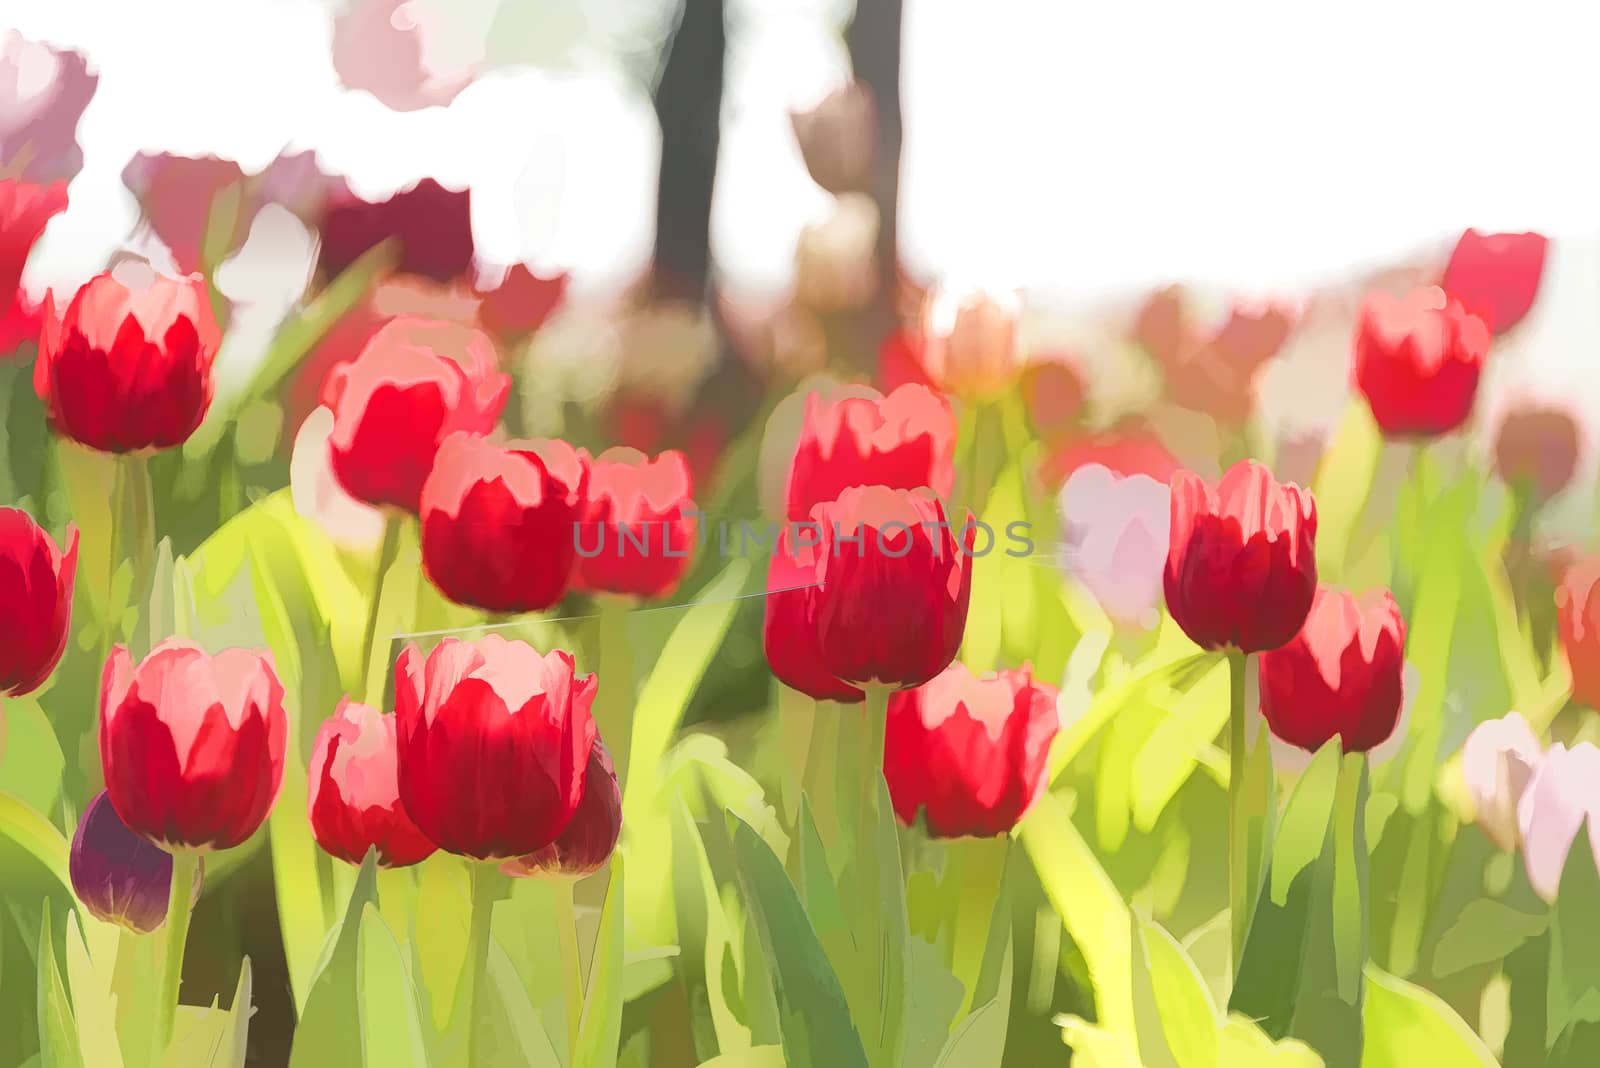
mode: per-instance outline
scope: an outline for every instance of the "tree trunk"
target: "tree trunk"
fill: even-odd
[[[657,229],[654,247],[654,293],[660,299],[706,302],[710,292],[710,215],[720,137],[720,117],[724,77],[726,37],[723,0],[684,0],[683,13],[671,42],[654,101],[662,138],[657,205]]]

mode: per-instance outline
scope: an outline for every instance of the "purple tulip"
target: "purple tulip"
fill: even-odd
[[[148,933],[163,925],[168,907],[173,864],[170,854],[134,833],[119,817],[106,791],[101,791],[90,803],[80,820],[71,846],[69,872],[75,893],[90,912],[103,921],[116,923],[140,933]],[[199,867],[195,874],[194,897],[198,897],[201,879]]]

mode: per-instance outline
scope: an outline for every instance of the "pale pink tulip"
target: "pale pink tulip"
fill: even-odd
[[[1518,804],[1543,757],[1543,747],[1523,717],[1516,711],[1503,717],[1481,723],[1468,735],[1462,751],[1462,772],[1475,807],[1477,824],[1496,845],[1507,851],[1518,845]]]
[[[1521,796],[1517,810],[1527,876],[1534,890],[1547,902],[1554,902],[1570,850],[1580,828],[1588,820],[1591,851],[1600,856],[1600,749],[1584,741],[1569,750],[1559,742],[1551,746]]]
[[[1145,475],[1120,476],[1098,463],[1079,467],[1066,481],[1057,499],[1063,522],[1063,561],[1068,571],[1085,586],[1112,620],[1123,625],[1149,628],[1157,623],[1169,537],[1169,487]]]

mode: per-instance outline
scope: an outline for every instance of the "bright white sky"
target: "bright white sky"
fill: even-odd
[[[1600,67],[1592,59],[1597,17],[1580,2],[1518,5],[1357,0],[1311,5],[1269,0],[1151,3],[1080,0],[906,0],[906,145],[902,231],[908,261],[923,274],[1001,275],[1006,281],[1084,295],[1185,278],[1251,288],[1289,288],[1438,239],[1459,227],[1534,228],[1586,238],[1600,228]],[[100,89],[80,128],[87,162],[29,277],[34,286],[80,280],[123,238],[136,210],[118,180],[124,162],[139,149],[220,154],[259,167],[284,148],[313,147],[366,193],[390,190],[425,174],[474,185],[476,237],[485,259],[562,264],[598,286],[637,270],[650,244],[657,137],[649,100],[619,74],[497,71],[464,92],[449,109],[398,114],[338,86],[329,62],[327,0],[0,0],[0,26],[84,50],[101,71]],[[844,75],[837,0],[741,0],[742,28],[730,75],[714,244],[723,268],[747,286],[778,289],[787,281],[798,228],[826,213],[829,201],[807,179],[790,138],[785,109],[811,103]]]

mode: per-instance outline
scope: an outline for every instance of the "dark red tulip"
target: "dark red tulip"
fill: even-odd
[[[329,275],[341,272],[364,253],[385,240],[392,240],[396,247],[398,271],[448,282],[467,274],[475,252],[470,217],[470,190],[450,190],[429,178],[380,202],[370,202],[348,193],[334,199],[327,208],[321,228],[320,268]]]
[[[1560,569],[1555,595],[1559,636],[1570,668],[1572,698],[1585,708],[1600,709],[1600,556],[1590,555],[1572,561]]]
[[[244,843],[266,819],[282,783],[288,722],[283,703],[284,693],[268,654],[229,648],[213,657],[189,639],[167,638],[136,666],[126,647],[115,645],[102,674],[99,746],[106,785],[118,814],[131,829],[168,849],[225,849]]]
[[[1472,412],[1481,371],[1489,350],[1490,334],[1485,322],[1438,288],[1429,287],[1400,298],[1382,291],[1371,293],[1361,305],[1354,343],[1354,377],[1384,435],[1392,437],[1441,435],[1461,426]]]
[[[46,186],[4,177],[0,182],[0,294],[10,295],[17,291],[26,261],[50,219],[64,210],[68,204],[67,183],[57,181]]]
[[[1170,543],[1163,583],[1169,612],[1189,637],[1205,649],[1235,648],[1251,654],[1285,645],[1300,629],[1312,604],[1317,584],[1314,545],[1317,521],[1313,495],[1293,484],[1278,484],[1266,468],[1250,460],[1231,466],[1214,490],[1195,474],[1183,470],[1172,478]]]
[[[1496,335],[1508,331],[1527,315],[1538,293],[1549,245],[1548,238],[1538,233],[1485,233],[1468,228],[1458,240],[1445,269],[1441,283],[1443,290],[1467,309],[1481,317]]]
[[[68,527],[65,553],[59,551],[55,542],[25,511],[0,507],[0,696],[20,696],[35,690],[49,677],[61,658],[68,637],[76,572],[78,532],[74,524]]]
[[[421,494],[421,550],[424,569],[431,581],[451,600],[497,613],[521,613],[547,609],[565,594],[576,557],[574,536],[586,486],[586,470],[581,456],[565,442],[492,442],[478,435],[458,431],[444,441]],[[567,457],[565,466],[551,463],[539,451],[541,443],[546,453]]]
[[[632,448],[612,448],[591,461],[585,510],[575,537],[577,548],[576,584],[587,591],[658,597],[672,592],[688,567],[696,536],[695,504],[692,499],[692,480],[685,456],[671,449],[652,459]]]
[[[896,814],[909,827],[921,811],[930,834],[936,837],[989,837],[1008,834],[1046,787],[1047,752],[1059,729],[1058,690],[1033,679],[1029,666],[976,677],[962,663],[956,661],[927,684],[894,694],[889,703],[883,770]]]
[[[885,396],[873,391],[826,400],[816,392],[807,397],[805,418],[789,474],[787,493],[789,519],[805,520],[815,504],[833,500],[848,486],[881,485],[902,489],[930,488],[941,496],[949,495],[954,479],[955,417],[946,399],[928,387],[908,383]]]
[[[108,270],[81,287],[60,316],[51,293],[46,296],[40,347],[34,370],[34,386],[58,432],[92,449],[117,453],[174,447],[186,441],[202,422],[213,396],[212,363],[222,340],[205,281],[199,275],[171,278],[149,274],[124,280]]]
[[[361,865],[369,849],[376,849],[378,865],[393,868],[416,864],[437,850],[435,845],[416,827],[399,800],[397,776],[397,736],[395,716],[381,714],[374,708],[345,699],[318,730],[309,767],[308,816],[315,839],[328,854],[352,864]]]
[[[484,327],[502,337],[517,338],[533,333],[552,315],[564,300],[568,288],[569,274],[561,272],[548,276],[535,275],[524,265],[519,263],[513,266],[496,288],[482,294],[479,315]]]
[[[132,831],[117,814],[107,791],[100,791],[89,804],[78,823],[69,854],[69,873],[75,894],[92,915],[105,922],[117,924],[139,933],[149,933],[164,924],[169,902],[173,862],[171,854]],[[198,899],[202,880],[202,865],[195,866],[191,904]]]
[[[1335,736],[1339,737],[1344,752],[1365,752],[1383,743],[1393,733],[1401,708],[1405,624],[1389,590],[1377,590],[1359,600],[1350,592],[1320,585],[1303,628],[1287,645],[1263,653],[1259,659],[1260,709],[1271,730],[1279,739],[1313,752]]]
[[[619,841],[622,823],[622,797],[613,763],[602,742],[597,738],[593,746],[586,771],[583,795],[568,824],[550,844],[535,852],[506,862],[502,867],[509,874],[520,877],[535,876],[577,878],[591,874],[604,867]]]
[[[1510,485],[1524,488],[1540,501],[1553,497],[1569,484],[1576,472],[1581,434],[1577,421],[1570,411],[1558,406],[1523,406],[1509,411],[1502,420],[1494,448],[1495,471]]]
[[[931,493],[869,486],[846,489],[836,501],[819,504],[810,515],[821,541],[813,550],[794,545],[796,568],[814,575],[804,620],[813,633],[823,669],[834,678],[860,687],[871,684],[902,688],[920,685],[941,672],[955,656],[963,635],[970,595],[972,552],[1002,551],[992,545],[976,546],[977,528],[952,531],[941,503]]]
[[[865,700],[862,690],[833,676],[823,661],[817,633],[810,615],[816,581],[816,546],[820,544],[820,529],[803,523],[787,525],[780,531],[770,560],[763,632],[764,649],[773,675],[786,685],[813,698],[851,703]]]
[[[448,852],[483,859],[508,859],[536,852],[554,841],[567,825],[585,793],[586,771],[597,734],[590,710],[596,691],[595,675],[575,676],[573,656],[563,650],[542,654],[525,643],[490,635],[472,642],[447,637],[425,658],[414,644],[404,649],[396,665],[396,710],[399,746],[399,794],[405,809],[424,834]]]
[[[454,323],[399,316],[380,327],[354,361],[334,367],[326,382],[322,400],[334,413],[335,423],[329,442],[335,476],[351,495],[371,505],[392,505],[415,513],[419,509],[421,491],[443,439],[457,431],[484,435],[493,429],[509,395],[510,378],[497,370],[493,342],[480,331]]]

